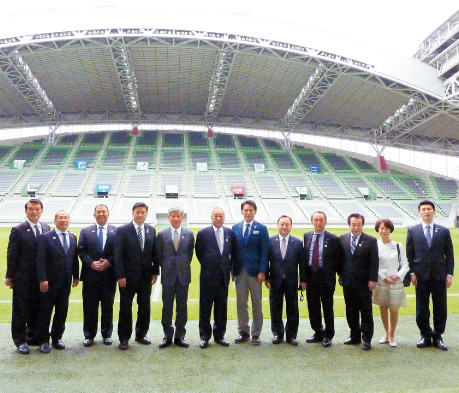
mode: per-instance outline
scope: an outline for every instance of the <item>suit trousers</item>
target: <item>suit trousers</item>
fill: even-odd
[[[112,280],[108,281],[84,281],[82,291],[84,320],[83,327],[84,337],[87,339],[94,339],[97,333],[98,327],[98,320],[99,302],[101,309],[101,333],[103,338],[108,338],[112,336],[113,326],[113,306],[116,289],[116,281]]]
[[[228,287],[224,282],[223,277],[215,283],[211,284],[203,283],[201,280],[200,289],[199,325],[200,338],[207,341],[211,338],[213,332],[214,339],[223,339],[226,332],[227,316],[227,309]],[[212,305],[214,312],[214,324],[212,329],[210,321],[211,319]]]
[[[263,324],[262,301],[262,284],[257,282],[255,277],[249,276],[244,266],[239,275],[235,277],[236,294],[237,306],[238,326],[239,331],[241,334],[250,335],[248,301],[249,291],[252,304],[252,311],[253,319],[251,331],[252,336],[259,336],[261,332]]]
[[[12,337],[15,344],[17,346],[27,342],[30,344],[37,341],[37,328],[39,309],[40,290],[38,282],[34,279],[29,279],[29,280],[22,282],[18,279],[14,279],[13,284],[12,311],[12,320],[11,327]]]
[[[422,281],[418,280],[418,284],[416,290],[416,322],[422,337],[433,337],[436,339],[441,337],[445,330],[447,315],[447,293],[445,281],[444,279],[437,280],[431,277],[431,278]],[[432,294],[433,316],[433,320],[434,330],[432,331],[429,320],[430,320],[429,299]]]
[[[56,285],[50,286],[47,292],[40,293],[40,304],[38,322],[38,343],[41,344],[49,342],[49,337],[54,342],[61,339],[65,330],[65,324],[67,316],[69,301],[69,297],[71,289],[71,281],[70,279],[66,282],[62,282]],[[53,310],[54,307],[54,314],[51,328],[51,332],[49,332],[49,327]]]
[[[296,339],[299,323],[298,294],[297,286],[288,285],[287,280],[283,278],[280,288],[276,289],[272,288],[269,291],[269,295],[271,318],[271,330],[273,334],[282,337],[284,337],[284,331],[287,339]],[[287,321],[284,328],[283,320],[282,320],[284,296],[285,296],[286,310]]]
[[[333,297],[334,293],[334,289],[329,286],[326,281],[323,270],[321,269],[312,274],[307,286],[306,292],[310,324],[315,333],[314,333],[317,338],[323,338],[325,337],[331,340],[335,336],[334,321],[334,302]],[[325,326],[325,331],[322,322],[322,309]]]
[[[372,293],[368,288],[367,283],[352,282],[351,285],[343,287],[343,291],[346,309],[346,317],[350,330],[350,337],[354,340],[359,341],[362,339],[367,342],[371,342],[374,331],[374,325],[372,309],[372,301],[371,299]]]
[[[120,306],[118,328],[119,341],[129,341],[132,334],[132,325],[133,321],[132,314],[132,304],[135,294],[137,294],[137,301],[138,309],[135,330],[136,337],[140,338],[145,337],[149,329],[151,310],[150,306],[151,284],[151,277],[146,277],[143,275],[135,279],[127,278],[127,283],[125,287],[120,289]]]
[[[175,283],[170,286],[162,286],[162,298],[163,304],[161,324],[162,324],[165,337],[171,341],[174,336],[174,328],[172,325],[173,311],[174,299],[176,303],[175,337],[176,338],[184,338],[186,333],[187,313],[187,302],[189,285],[182,285],[177,276]]]

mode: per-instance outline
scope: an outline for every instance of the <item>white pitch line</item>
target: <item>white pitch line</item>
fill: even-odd
[[[158,298],[155,298],[156,289],[156,287],[152,298],[153,303],[154,302],[160,302],[159,297],[157,294]],[[68,302],[72,303],[82,303],[82,299],[73,299]],[[13,301],[9,300],[0,300],[0,304],[10,303]],[[188,299],[188,302],[199,302],[199,299]],[[459,296],[459,294],[449,294],[448,297],[455,297]],[[334,299],[342,299],[345,297],[341,296],[334,296]],[[415,295],[406,295],[407,298],[415,298]],[[228,298],[228,301],[236,301],[236,298]],[[268,298],[262,298],[262,300],[267,301],[270,299]],[[114,301],[118,303],[119,303],[119,299],[115,299]],[[162,285],[158,285],[159,289]],[[158,293],[160,293],[160,290],[158,290]]]

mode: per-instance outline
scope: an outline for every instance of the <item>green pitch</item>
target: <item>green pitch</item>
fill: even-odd
[[[197,320],[199,312],[199,281],[200,265],[196,258],[193,258],[192,265],[192,282],[190,286],[188,308],[189,320]],[[83,320],[81,296],[82,283],[72,290],[68,321],[79,322]],[[12,294],[9,288],[4,285],[0,285],[0,323],[7,323],[11,321],[11,298]],[[6,269],[6,252],[10,228],[0,228],[0,275],[3,279]],[[453,284],[448,293],[448,313],[459,313],[459,285],[458,281],[453,279]],[[344,305],[344,301],[342,297],[342,289],[338,284],[335,294],[335,317],[341,317],[345,316]],[[411,285],[407,290],[408,299],[406,308],[401,308],[400,315],[410,314],[411,315],[415,314],[415,308],[414,289]],[[228,319],[236,319],[236,312],[235,291],[233,285],[230,283],[228,311]],[[162,304],[160,298],[152,301],[152,320],[160,320]],[[264,296],[263,309],[265,318],[270,318],[269,311],[269,292],[263,285],[263,298]],[[407,229],[396,229],[392,236],[394,240],[405,243]],[[308,317],[306,301],[300,302],[300,317],[304,318]],[[459,244],[459,227],[451,230],[454,245]],[[291,234],[302,239],[305,229],[294,229]],[[328,230],[338,235],[347,232],[348,228],[336,228]],[[117,291],[115,306],[115,317],[117,320],[119,301],[119,296]],[[366,228],[366,232],[372,235],[378,235],[372,228]],[[459,252],[459,246],[456,246],[455,251],[456,260],[458,260]],[[277,233],[276,228],[271,228],[269,231],[272,236]],[[80,228],[72,228],[71,231],[79,235]],[[199,229],[192,229],[196,233]],[[378,314],[377,307],[374,314]]]

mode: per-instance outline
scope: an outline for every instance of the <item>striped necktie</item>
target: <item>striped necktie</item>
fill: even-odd
[[[352,235],[352,239],[350,247],[351,251],[351,254],[355,254],[354,253],[356,246],[356,236]]]
[[[137,235],[142,252],[144,249],[143,237],[142,228],[140,227],[138,227],[138,230]]]
[[[67,237],[65,233],[62,233],[63,242],[62,243],[65,254],[67,254],[69,250],[68,244],[67,241]]]

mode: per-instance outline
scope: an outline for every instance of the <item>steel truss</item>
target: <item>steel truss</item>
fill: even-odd
[[[375,73],[374,66],[354,59],[312,48],[277,41],[234,34],[188,30],[180,30],[149,28],[133,29],[107,29],[79,30],[0,39],[0,67],[10,80],[18,80],[16,86],[26,84],[10,56],[15,51],[18,55],[24,51],[49,50],[59,50],[71,47],[106,46],[111,50],[127,109],[127,113],[108,112],[100,113],[73,113],[59,114],[59,121],[63,124],[99,124],[107,121],[131,124],[136,121],[172,124],[205,124],[212,123],[216,125],[274,130],[290,136],[290,127],[302,133],[378,143],[387,143],[391,146],[446,153],[459,154],[458,141],[442,138],[429,138],[410,134],[414,127],[443,112],[453,116],[459,116],[459,110],[455,98],[457,94],[457,83],[450,86],[452,102],[438,100],[418,91],[414,88]],[[136,46],[173,46],[192,45],[197,47],[210,46],[220,51],[212,79],[209,83],[209,95],[205,113],[201,116],[183,114],[141,113],[133,65],[128,51]],[[300,61],[307,65],[311,63],[318,65],[312,81],[307,83],[294,101],[283,119],[271,122],[265,119],[218,116],[235,55],[244,52],[252,52],[262,56],[274,56],[285,61]],[[346,127],[303,123],[307,113],[332,86],[337,77],[343,73],[407,95],[407,99],[415,98],[416,104],[406,113],[399,113],[376,130],[365,130]],[[14,116],[0,118],[0,125],[9,128],[16,126],[39,126],[48,121],[57,119],[56,112],[39,93],[29,87],[29,92],[20,93],[34,108],[40,116],[18,114]]]

